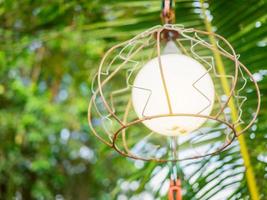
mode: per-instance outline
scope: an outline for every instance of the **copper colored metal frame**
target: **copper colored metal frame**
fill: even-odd
[[[154,27],[138,35],[132,39],[124,42],[113,47],[107,51],[102,60],[95,78],[96,83],[96,87],[93,91],[93,94],[88,107],[88,120],[92,133],[100,140],[110,147],[113,148],[122,155],[135,159],[149,161],[164,162],[198,158],[209,155],[213,155],[223,150],[232,143],[235,138],[249,129],[256,119],[260,109],[260,101],[261,101],[259,88],[255,79],[246,66],[240,62],[231,44],[223,37],[217,34],[191,28],[187,29],[180,25],[174,25],[166,24],[166,25]],[[170,103],[168,91],[166,86],[163,68],[161,61],[161,45],[169,39],[176,41],[183,51],[187,53],[181,43],[183,40],[190,41],[191,45],[190,52],[196,58],[205,62],[205,59],[196,53],[194,47],[197,45],[202,48],[217,52],[223,57],[233,63],[232,75],[223,75],[216,72],[215,66],[211,66],[208,72],[213,72],[215,77],[220,79],[221,77],[230,78],[229,84],[230,88],[229,94],[224,94],[227,98],[222,102],[218,100],[219,107],[218,111],[209,116],[202,115],[201,113],[174,113]],[[142,123],[143,121],[167,117],[180,117],[178,116],[186,117],[205,118],[219,125],[224,125],[225,132],[230,131],[231,137],[225,140],[221,146],[212,152],[186,157],[182,159],[178,158],[159,158],[155,156],[149,156],[143,157],[133,152],[128,144],[127,135],[127,129]],[[114,98],[109,90],[108,94],[103,88],[108,86],[111,80],[115,78],[125,67],[129,62],[134,62],[133,58],[139,54],[152,43],[155,44],[150,48],[155,48],[160,68],[161,78],[164,87],[165,95],[168,103],[169,113],[153,116],[144,116],[141,118],[136,118],[129,121],[127,120],[131,112],[131,98],[130,94],[125,98],[128,98],[124,112],[119,114],[113,106]],[[228,107],[230,101],[237,101],[242,98],[238,92],[246,87],[247,80],[252,83],[257,97],[257,106],[254,111],[252,119],[241,129],[236,129],[240,122],[233,122],[226,117],[225,111]],[[118,129],[111,132],[104,127],[101,134],[96,130],[96,126],[92,120],[100,118],[117,123]],[[106,63],[110,56],[119,49],[123,49],[119,52],[122,52],[134,44],[139,44],[132,48],[126,56],[118,55],[107,65]],[[212,35],[219,41],[216,47],[202,39],[202,37],[208,37]],[[116,94],[127,91],[136,86],[127,83],[126,87],[117,92]],[[247,78],[241,89],[237,88],[238,80],[242,77],[245,81],[244,74]],[[105,116],[100,110],[97,101],[101,101],[101,109],[105,110],[107,114]],[[114,63],[117,58],[121,58],[121,62],[111,69]],[[242,117],[242,106],[244,102],[237,108],[240,110],[239,115],[240,121]],[[142,42],[145,37],[148,42]],[[225,48],[222,48],[221,43],[223,43]],[[219,98],[223,94],[218,94]],[[213,59],[212,54],[209,58]],[[93,113],[97,113],[96,117]],[[140,88],[144,90],[147,88]]]

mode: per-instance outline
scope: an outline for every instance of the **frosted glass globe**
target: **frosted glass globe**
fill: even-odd
[[[166,81],[166,88],[168,92],[173,114],[177,113],[209,115],[211,113],[214,100],[214,85],[210,76],[204,66],[192,58],[181,54],[169,54],[161,56],[162,67],[164,76]],[[156,57],[144,65],[138,73],[134,81],[132,92],[132,100],[134,109],[139,118],[170,113],[164,87],[161,76],[158,58]],[[144,121],[143,122],[149,129],[157,133],[165,135],[172,136],[191,132],[199,127],[207,120],[206,118],[178,116],[172,117],[157,118]],[[202,75],[203,77],[197,82],[196,82]],[[192,87],[195,81],[195,86],[196,88]]]

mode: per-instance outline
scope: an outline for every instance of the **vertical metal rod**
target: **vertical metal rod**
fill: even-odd
[[[157,32],[157,53],[159,65],[161,78],[163,84],[164,90],[166,96],[169,112],[169,114],[173,114],[173,112],[170,99],[169,93],[167,87],[166,80],[164,74],[163,68],[161,60],[160,45],[160,38],[161,30]]]
[[[177,155],[178,148],[177,146],[178,136],[173,136],[172,138],[171,136],[170,145],[171,155],[171,159],[175,161],[172,161],[171,163],[172,177],[170,177],[174,180],[176,180],[178,178],[177,173],[177,169],[176,162],[178,162],[174,160],[178,160],[178,153]]]

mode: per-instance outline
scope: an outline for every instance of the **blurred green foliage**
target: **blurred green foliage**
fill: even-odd
[[[51,1],[37,0],[25,0],[21,1],[3,0],[0,3],[0,155],[0,199],[118,199],[149,199],[164,198],[164,193],[154,189],[149,182],[165,166],[158,166],[154,163],[144,163],[123,158],[100,142],[91,134],[87,124],[87,107],[91,95],[90,88],[91,81],[102,55],[109,47],[118,42],[128,39],[147,28],[160,23],[160,0],[93,0],[89,1],[81,0],[55,0]],[[206,5],[212,17],[212,23],[216,32],[226,37],[241,55],[241,61],[248,65],[250,70],[259,77],[259,83],[263,96],[262,110],[256,127],[247,132],[246,138],[262,199],[267,199],[267,141],[266,125],[267,115],[266,105],[267,83],[266,75],[267,19],[267,4],[266,0],[256,1],[224,1],[209,1]],[[176,2],[176,13],[177,23],[181,23],[188,27],[194,27],[200,29],[205,29],[198,1],[184,0]],[[204,196],[197,198],[197,193],[202,190],[209,181],[209,176],[203,172],[195,179],[194,185],[190,176],[185,176],[184,184],[185,194],[184,199],[211,199]],[[202,167],[211,162],[217,162],[224,166],[228,163],[232,169],[243,169],[239,174],[244,175],[244,169],[240,163],[236,164],[236,160],[241,159],[239,151],[232,148],[212,160],[191,161],[200,163]],[[249,199],[249,193],[247,189],[245,177],[240,180],[228,179],[239,184],[231,199]],[[215,174],[219,172],[219,168],[214,170]],[[222,185],[219,189],[223,190],[226,186]],[[230,161],[225,160],[230,155]],[[144,196],[138,196],[140,192]]]

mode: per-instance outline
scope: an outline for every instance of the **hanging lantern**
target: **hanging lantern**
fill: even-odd
[[[89,124],[92,131],[101,141],[124,156],[145,161],[172,162],[182,160],[193,159],[215,154],[225,149],[238,136],[248,130],[255,121],[260,108],[260,93],[256,82],[249,70],[239,61],[238,56],[229,42],[220,35],[191,28],[186,28],[182,25],[170,24],[173,19],[173,13],[166,11],[166,5],[172,5],[165,2],[163,13],[165,25],[156,26],[149,29],[129,40],[112,47],[103,57],[92,85],[92,97],[89,105],[88,114]],[[253,99],[257,99],[257,107],[252,108],[248,102]],[[215,42],[210,44],[210,37],[214,38]],[[226,71],[220,64],[224,63],[227,67]],[[250,91],[253,86],[256,94]],[[214,57],[215,53],[221,57]],[[214,62],[219,58],[221,62]],[[243,112],[245,106],[247,112]]]
[[[177,145],[181,145],[179,160],[197,158],[217,153],[229,145],[233,139],[246,131],[254,122],[258,114],[260,101],[260,93],[256,82],[249,70],[240,62],[232,46],[223,37],[216,34],[193,29],[187,29],[179,25],[172,25],[168,24],[163,26],[156,26],[138,35],[132,39],[115,46],[108,51],[103,58],[93,84],[93,94],[89,106],[89,125],[94,134],[103,142],[125,156],[143,160],[154,160],[160,162],[169,161],[167,151],[170,138],[177,137]],[[242,119],[243,108],[249,100],[257,98],[258,105],[253,112],[250,107],[246,107],[251,115],[251,120],[246,122]],[[216,68],[213,56],[213,51],[218,52],[230,70],[222,74]],[[210,44],[207,40],[211,34],[218,40],[216,46]],[[201,142],[212,136],[210,145],[203,149]],[[247,85],[255,87],[257,96],[253,97],[249,92]],[[222,85],[223,80],[229,85],[229,91],[225,91]],[[233,114],[237,115],[235,121],[231,118]],[[241,127],[241,123],[243,128],[237,131],[236,127]],[[170,34],[165,40],[165,33]],[[231,110],[234,103],[236,110]]]

